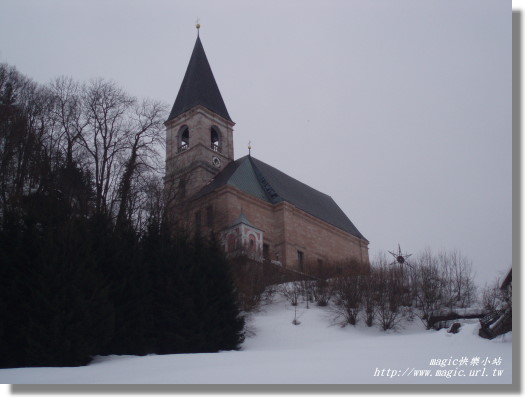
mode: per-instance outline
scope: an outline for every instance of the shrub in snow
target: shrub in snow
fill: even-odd
[[[396,329],[401,326],[408,316],[409,309],[404,306],[405,281],[404,276],[399,266],[393,267],[383,265],[372,270],[372,277],[374,280],[375,291],[374,292],[374,316],[377,323],[383,331],[392,329]]]
[[[321,278],[313,282],[312,286],[312,290],[313,298],[318,307],[319,306],[324,307],[329,305],[332,295],[332,286],[327,279]]]
[[[432,318],[439,312],[445,309],[452,309],[456,307],[470,307],[474,300],[476,290],[473,281],[473,274],[470,262],[455,251],[449,253],[445,252],[434,255],[428,250],[416,257],[408,274],[416,314],[427,328],[433,328]]]
[[[289,301],[291,305],[295,307],[298,306],[301,297],[304,290],[301,281],[295,281],[286,283],[281,286],[281,292],[284,297]]]
[[[454,334],[458,333],[461,327],[461,324],[458,322],[454,322],[448,331],[449,333],[453,333]]]
[[[361,276],[353,274],[347,274],[336,277],[333,281],[333,287],[334,297],[331,309],[335,314],[337,320],[340,320],[343,326],[347,324],[355,325],[358,320],[358,316],[362,307],[362,294],[360,280]]]

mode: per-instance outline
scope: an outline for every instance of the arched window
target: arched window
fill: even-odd
[[[180,129],[178,136],[179,136],[178,153],[180,153],[187,150],[189,147],[190,142],[189,137],[189,130],[188,126],[182,126]]]
[[[256,237],[252,234],[250,234],[249,237],[249,249],[252,251],[256,250],[255,249]]]
[[[236,248],[236,234],[234,233],[230,233],[228,237],[227,244],[227,252],[231,252],[235,250]]]
[[[212,149],[217,152],[221,153],[222,152],[221,147],[221,135],[219,129],[213,126],[210,130],[211,145],[211,149]]]

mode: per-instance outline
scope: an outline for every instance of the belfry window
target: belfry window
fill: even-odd
[[[179,135],[180,137],[178,149],[178,153],[185,151],[189,148],[189,129],[187,126],[183,126],[180,130],[180,134]]]
[[[211,149],[217,152],[221,153],[222,151],[220,141],[221,136],[218,129],[214,127],[211,127],[210,131],[211,145]]]

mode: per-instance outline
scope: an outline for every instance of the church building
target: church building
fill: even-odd
[[[204,233],[213,232],[217,234],[228,256],[244,254],[258,261],[270,261],[301,271],[308,265],[324,265],[354,259],[368,263],[368,241],[359,231],[330,196],[316,190],[258,159],[248,155],[235,160],[233,149],[233,128],[235,124],[228,113],[198,35],[185,75],[166,124],[166,171],[165,184],[172,197],[171,213],[179,227]]]

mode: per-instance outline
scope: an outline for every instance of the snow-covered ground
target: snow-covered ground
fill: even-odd
[[[243,345],[243,350],[206,354],[192,354],[136,356],[116,356],[98,357],[89,366],[73,368],[28,368],[0,370],[0,384],[58,384],[62,383],[105,384],[238,384],[242,383],[275,384],[410,384],[444,383],[449,384],[510,384],[512,380],[512,333],[490,341],[477,336],[479,322],[464,320],[459,334],[450,334],[445,331],[426,331],[418,320],[397,332],[382,332],[376,327],[368,328],[363,324],[342,328],[332,323],[330,313],[321,307],[300,305],[297,310],[301,324],[293,325],[294,308],[283,300],[265,306],[248,321],[251,332]]]

